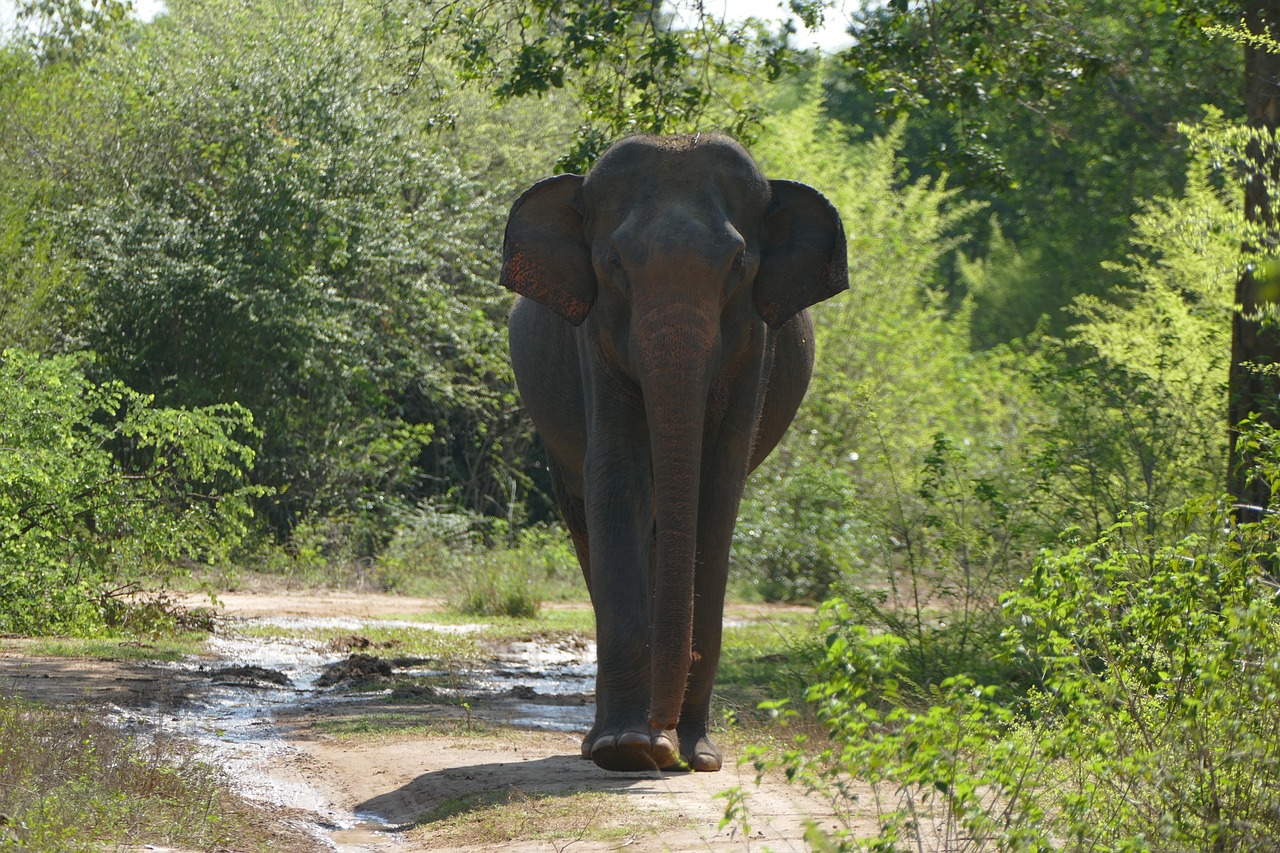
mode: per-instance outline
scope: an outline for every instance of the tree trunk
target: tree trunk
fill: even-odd
[[[1236,517],[1240,522],[1257,521],[1267,509],[1271,495],[1271,484],[1257,476],[1251,452],[1239,445],[1239,424],[1254,414],[1261,422],[1280,429],[1280,330],[1277,318],[1266,316],[1280,307],[1280,260],[1277,256],[1276,219],[1269,190],[1276,185],[1280,163],[1274,139],[1280,119],[1280,55],[1252,42],[1245,44],[1245,106],[1248,125],[1262,134],[1246,151],[1245,215],[1251,236],[1243,247],[1246,262],[1237,282],[1229,383],[1228,415],[1230,431],[1228,489],[1237,502]],[[1247,32],[1280,43],[1280,0],[1241,3]]]

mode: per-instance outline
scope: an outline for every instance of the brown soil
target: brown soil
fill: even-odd
[[[754,769],[738,766],[732,753],[721,773],[609,773],[578,757],[579,734],[523,730],[503,724],[503,710],[474,709],[475,730],[462,723],[463,709],[395,700],[385,696],[352,700],[315,698],[275,712],[269,722],[284,748],[266,751],[254,770],[282,789],[310,791],[316,834],[339,850],[408,853],[416,851],[684,851],[733,849],[804,850],[804,822],[814,819],[830,829],[835,823],[822,802],[774,775],[757,784]],[[87,702],[137,708],[179,709],[210,684],[210,673],[239,662],[210,660],[205,671],[178,670],[169,665],[118,661],[34,657],[22,652],[22,642],[6,640],[0,655],[0,696],[19,694],[53,703]],[[367,617],[424,613],[438,607],[436,603],[397,597],[332,593],[274,593],[219,595],[222,613],[243,617],[272,615]],[[410,715],[421,724],[371,735],[335,735],[333,722],[381,714]],[[720,827],[728,802],[725,792],[738,787],[745,796],[749,836],[739,824]],[[335,827],[334,814],[355,816]],[[296,821],[297,802],[283,804]]]

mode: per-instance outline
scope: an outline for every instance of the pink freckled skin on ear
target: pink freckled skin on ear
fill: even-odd
[[[548,307],[575,325],[580,324],[592,307],[583,299],[548,285],[541,265],[527,258],[524,253],[517,250],[511,253],[504,264],[502,285],[525,297]]]

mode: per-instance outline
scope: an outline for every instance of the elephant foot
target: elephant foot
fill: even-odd
[[[614,771],[639,771],[667,769],[680,762],[678,737],[674,731],[654,731],[647,728],[643,730],[628,730],[617,733],[600,733],[590,745],[590,758],[603,769]],[[584,753],[589,747],[584,739],[583,747]]]
[[[580,751],[580,757],[585,760],[591,760],[594,743],[598,736],[599,724],[593,726],[585,736],[581,742]]]
[[[722,768],[723,757],[719,748],[711,742],[709,736],[704,733],[699,736],[688,735],[681,738],[682,743],[691,745],[681,751],[681,758],[684,764],[691,770],[697,772],[716,772]]]

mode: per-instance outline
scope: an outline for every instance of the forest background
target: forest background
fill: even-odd
[[[727,23],[691,4],[677,17],[649,2],[422,3],[411,0],[176,0],[144,24],[120,0],[20,0],[17,26],[0,45],[0,632],[94,634],[156,629],[169,615],[154,596],[177,582],[226,587],[248,572],[454,598],[475,610],[526,612],[581,585],[552,504],[542,451],[520,409],[505,351],[506,293],[496,286],[505,213],[522,188],[555,171],[586,169],[609,142],[627,133],[725,129],[741,137],[769,174],[814,184],[841,210],[849,232],[850,292],[815,309],[819,357],[809,396],[788,438],[750,482],[735,538],[733,586],[738,597],[828,603],[811,653],[818,684],[772,713],[817,718],[824,738],[755,757],[842,798],[842,781],[856,774],[886,792],[884,833],[873,841],[815,828],[814,846],[892,848],[928,823],[978,849],[1263,849],[1280,829],[1280,683],[1271,514],[1243,517],[1227,490],[1229,437],[1247,451],[1250,482],[1268,487],[1277,463],[1266,413],[1238,433],[1227,429],[1237,282],[1274,276],[1269,223],[1250,213],[1244,187],[1274,184],[1245,125],[1246,56],[1269,51],[1247,17],[1268,4],[1080,0],[883,2],[853,12],[854,46],[831,57],[795,50],[776,25]],[[791,15],[815,24],[823,3],[791,3]]]

